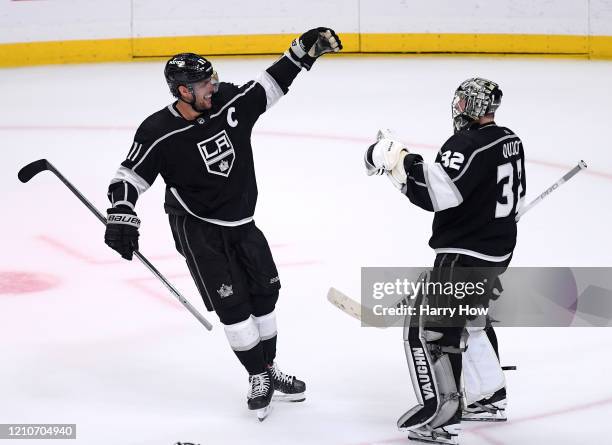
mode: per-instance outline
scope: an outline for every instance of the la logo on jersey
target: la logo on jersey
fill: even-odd
[[[225,130],[223,130],[215,135],[197,144],[207,169],[209,173],[226,177],[228,177],[234,164],[235,156],[234,148],[230,139]]]

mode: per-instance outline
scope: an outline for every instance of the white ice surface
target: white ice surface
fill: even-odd
[[[282,368],[307,380],[307,402],[278,406],[261,425],[246,407],[247,376],[236,360],[213,313],[208,315],[216,329],[207,333],[140,264],[121,261],[102,243],[103,227],[50,173],[43,173],[26,185],[17,182],[16,171],[30,161],[45,157],[52,161],[100,209],[106,209],[106,184],[130,148],[134,130],[144,117],[170,103],[160,62],[0,69],[0,94],[3,104],[0,121],[2,218],[0,272],[23,271],[54,276],[60,284],[45,292],[0,294],[0,423],[77,423],[79,444],[169,445],[179,441],[207,444],[363,444],[408,442],[395,428],[395,420],[415,403],[399,330],[365,329],[324,300],[331,285],[358,296],[361,266],[423,266],[435,258],[427,243],[432,215],[409,204],[384,177],[366,177],[361,156],[380,127],[391,127],[429,161],[450,133],[450,98],[462,79],[478,75],[499,81],[506,95],[496,121],[517,131],[525,143],[529,201],[583,158],[590,166],[522,219],[513,265],[611,266],[612,161],[609,141],[612,63],[547,59],[414,57],[325,58],[297,78],[289,94],[259,120],[253,139],[260,195],[255,221],[267,235],[280,270],[283,287],[277,308],[279,329],[278,361]],[[602,328],[498,329],[503,364],[516,364],[520,370],[508,375],[511,421],[503,425],[466,425],[463,444],[610,444],[609,420],[612,416],[611,362],[612,331]],[[163,186],[160,178],[137,204],[142,222],[140,248],[200,310],[204,308],[181,258],[176,254],[162,206]],[[221,79],[241,83],[254,77],[275,58],[214,58]]]

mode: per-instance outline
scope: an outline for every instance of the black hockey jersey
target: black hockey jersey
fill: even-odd
[[[212,99],[212,108],[192,121],[185,120],[177,110],[174,103],[148,117],[139,127],[127,157],[122,163],[109,188],[109,196],[113,205],[124,204],[133,208],[139,195],[151,186],[158,175],[162,176],[166,184],[165,208],[168,213],[181,214],[187,213],[212,223],[231,226],[243,224],[252,220],[258,193],[255,175],[251,142],[251,133],[256,120],[285,93],[300,69],[285,61],[279,61],[256,79],[240,86],[222,82]]]
[[[419,155],[409,154],[403,161],[408,175],[407,183],[403,191],[412,202],[427,210],[435,212],[432,235],[429,244],[438,253],[460,253],[491,261],[503,261],[510,257],[516,243],[516,214],[523,203],[526,191],[526,182],[523,147],[520,139],[509,129],[490,123],[481,126],[475,125],[457,133],[448,139],[438,153],[434,164],[426,164]]]

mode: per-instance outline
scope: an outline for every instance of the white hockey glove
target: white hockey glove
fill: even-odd
[[[323,54],[331,52],[339,52],[342,48],[342,44],[339,37],[332,29],[324,27],[319,27],[308,31],[298,38],[293,40],[286,54],[289,57],[295,62],[308,70],[310,70],[316,59]]]
[[[407,181],[407,174],[404,168],[404,159],[408,152],[403,150],[400,154],[398,162],[392,170],[386,172],[387,176],[391,182],[398,190],[402,190]]]
[[[398,163],[400,159],[400,155],[405,151],[406,155],[409,151],[405,145],[397,140],[384,137],[373,146],[372,153],[372,157],[373,165],[377,168],[382,168],[386,171],[392,171]]]
[[[378,141],[384,138],[390,139],[399,140],[391,129],[379,129],[377,133],[377,141]]]
[[[405,144],[396,139],[390,130],[379,130],[377,137],[377,142],[368,148],[365,155],[366,173],[369,175],[380,174],[384,172],[396,188],[402,189],[407,180],[407,176],[403,164],[404,157],[410,152]]]

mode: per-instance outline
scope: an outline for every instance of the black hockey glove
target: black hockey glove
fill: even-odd
[[[107,210],[108,215],[105,236],[105,243],[114,250],[118,252],[124,259],[131,260],[133,255],[134,250],[138,250],[138,244],[140,221],[135,212],[125,205],[121,205]]]
[[[332,29],[324,27],[320,27],[310,30],[303,34],[292,42],[291,46],[288,51],[291,58],[309,71],[316,59],[323,54],[331,52],[339,52],[342,48],[341,41],[337,35]]]

